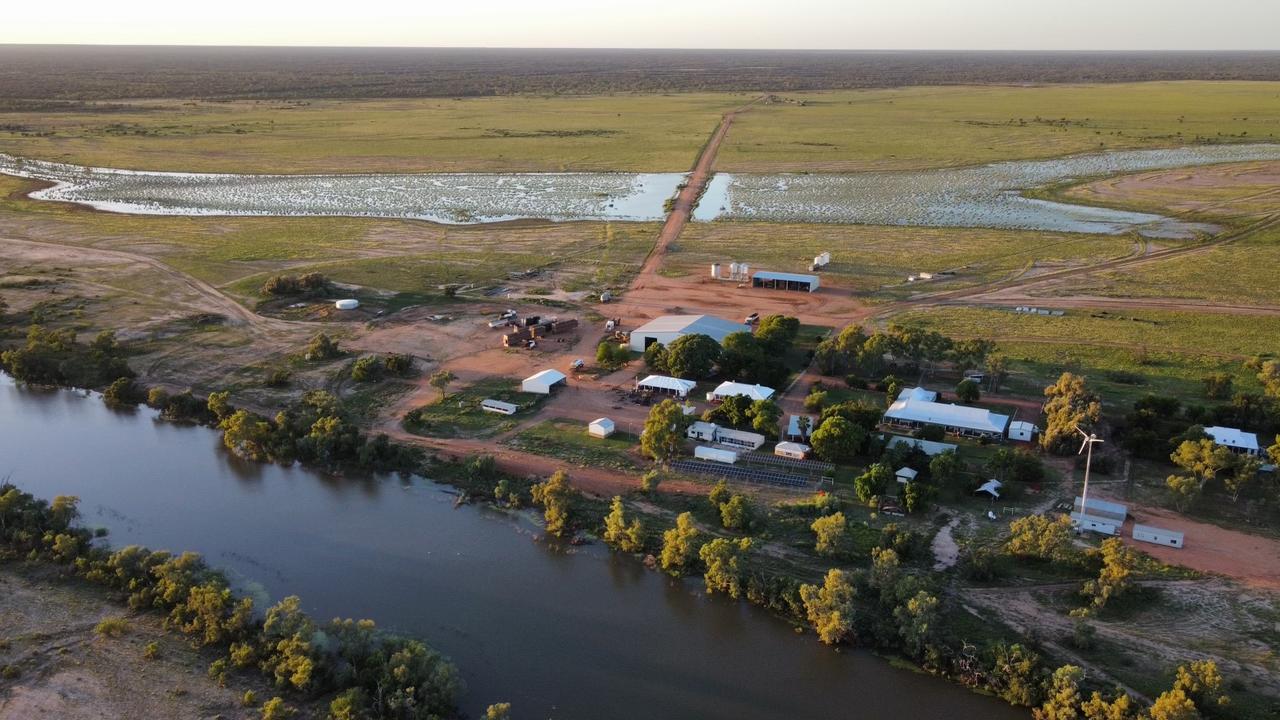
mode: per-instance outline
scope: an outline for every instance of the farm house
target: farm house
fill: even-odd
[[[686,397],[696,386],[696,382],[672,377],[657,375],[650,375],[637,382],[635,388],[660,393],[667,393],[682,398]]]
[[[642,353],[649,345],[656,343],[667,345],[682,336],[700,334],[705,335],[720,343],[731,333],[749,331],[749,326],[708,315],[670,315],[659,317],[631,331],[629,342],[631,350]]]
[[[992,412],[986,409],[909,399],[895,401],[884,414],[884,421],[892,425],[914,428],[929,426],[937,426],[952,434],[970,437],[998,439],[1003,437],[1010,417]]]
[[[706,398],[708,402],[721,401],[729,397],[744,396],[753,401],[762,400],[767,400],[775,394],[774,389],[759,385],[750,385],[736,382],[726,381],[707,393]]]
[[[690,439],[698,441],[732,446],[752,450],[758,449],[765,443],[766,439],[762,434],[720,427],[714,423],[702,421],[696,421],[687,429],[686,436]]]
[[[567,377],[562,373],[553,369],[548,369],[539,372],[523,380],[521,386],[522,391],[532,393],[549,395],[556,386],[567,386]]]
[[[1227,448],[1233,453],[1251,456],[1257,456],[1261,453],[1256,434],[1246,432],[1233,428],[1217,426],[1204,427],[1204,431],[1212,439],[1215,444]]]
[[[757,271],[752,276],[752,286],[757,288],[812,292],[818,290],[820,283],[819,276],[813,275],[767,271]]]

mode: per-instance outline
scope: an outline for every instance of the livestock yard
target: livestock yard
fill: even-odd
[[[579,94],[556,94],[536,81],[487,98],[442,92],[345,97],[278,90],[303,71],[283,66],[260,95],[233,84],[194,100],[192,87],[137,77],[139,92],[111,96],[87,71],[67,73],[57,97],[40,103],[0,77],[0,152],[15,158],[134,170],[268,174],[687,172],[656,221],[517,219],[447,224],[412,219],[123,213],[31,197],[48,183],[0,175],[0,346],[21,347],[30,326],[71,330],[84,341],[112,329],[139,387],[230,393],[231,403],[268,418],[317,389],[332,393],[358,429],[422,451],[439,477],[461,485],[468,497],[518,507],[511,490],[565,469],[591,519],[615,495],[650,528],[640,544],[651,566],[664,527],[685,511],[709,538],[747,539],[760,572],[809,583],[833,567],[861,572],[881,534],[914,533],[924,551],[900,547],[903,565],[931,576],[952,635],[967,644],[1022,638],[1049,660],[1088,668],[1092,685],[1155,700],[1180,663],[1213,659],[1226,678],[1235,718],[1273,718],[1279,705],[1280,489],[1274,468],[1280,385],[1280,299],[1273,273],[1280,256],[1280,159],[1252,159],[1074,177],[1024,190],[1018,200],[1076,213],[1122,213],[1086,230],[767,221],[740,212],[722,220],[697,220],[719,173],[853,177],[866,172],[944,171],[1123,150],[1274,148],[1280,129],[1280,83],[1253,79],[1275,60],[1239,61],[1228,81],[1206,82],[1180,57],[1157,82],[1001,85],[1008,68],[994,60],[903,88],[877,59],[878,79],[859,89],[805,75],[792,86],[750,92],[727,71],[702,87],[671,87],[672,77],[618,86],[643,56],[620,54]],[[1080,379],[1075,419],[1102,435],[1089,492],[1127,504],[1136,521],[1185,533],[1184,550],[1149,547],[1122,530],[1124,546],[1139,552],[1124,597],[1082,613],[1079,589],[1113,548],[1091,533],[1070,535],[1057,555],[1014,552],[1020,521],[1056,518],[1085,481],[1076,436],[1054,445],[1053,387],[1066,372]],[[1171,461],[1215,423],[1257,434],[1258,463]],[[228,706],[225,689],[199,686],[188,698],[141,697],[136,707],[162,713]],[[0,700],[42,710],[72,671],[59,665],[52,678]],[[842,508],[840,551],[814,550],[821,503]],[[119,682],[100,662],[101,645],[79,639],[77,677]],[[710,510],[703,496],[724,478],[752,519],[731,521],[729,497]],[[925,409],[903,422],[884,410],[917,387]],[[667,452],[653,447],[654,417],[679,430]],[[632,342],[632,331],[657,320],[664,342]],[[40,579],[4,574],[0,584],[27,594]],[[891,434],[921,442],[921,450],[883,449]],[[755,272],[786,274],[776,289],[751,282]],[[936,461],[935,444],[954,446],[955,468]],[[1194,493],[1174,482],[1177,473],[1202,473]],[[127,644],[129,654],[154,630],[142,623]],[[465,468],[491,456],[494,476]],[[1220,608],[1239,621],[1226,624],[1203,608]],[[1000,422],[966,428],[970,414]],[[1011,421],[1036,440],[1011,439]]]

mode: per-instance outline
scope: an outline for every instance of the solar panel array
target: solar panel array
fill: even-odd
[[[826,474],[834,472],[835,466],[831,463],[815,460],[790,458],[762,452],[753,452],[741,456],[751,462],[805,471],[814,474]]]
[[[733,480],[761,484],[765,484],[794,489],[811,490],[816,484],[812,478],[790,474],[774,470],[695,460],[680,460],[672,463],[671,467],[679,471],[693,474],[718,476]]]

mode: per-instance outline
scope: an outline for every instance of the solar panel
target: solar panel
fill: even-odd
[[[835,468],[834,464],[816,460],[790,458],[762,452],[754,452],[741,455],[743,459],[758,463],[807,471],[817,474],[824,474],[833,472]]]
[[[812,478],[794,475],[774,470],[695,460],[680,460],[672,463],[672,467],[677,470],[694,474],[709,475],[758,484],[767,484],[786,488],[810,490],[816,485]]]

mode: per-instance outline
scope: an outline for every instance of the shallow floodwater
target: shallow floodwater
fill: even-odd
[[[475,717],[490,702],[511,701],[518,717],[572,719],[757,720],[856,717],[862,720],[1001,720],[1026,714],[936,678],[903,671],[863,652],[836,653],[756,608],[702,595],[694,583],[673,583],[630,558],[613,555],[596,546],[569,553],[547,547],[523,519],[476,507],[453,508],[453,495],[428,481],[383,478],[358,481],[327,477],[297,468],[244,464],[222,452],[214,431],[159,422],[150,411],[116,412],[82,392],[26,390],[0,375],[0,475],[39,496],[78,495],[85,524],[108,527],[112,544],[196,550],[266,602],[297,593],[315,617],[371,617],[384,627],[422,638],[456,660],[469,687],[462,708]]]
[[[1280,144],[1202,146],[1170,149],[1121,151],[1037,161],[1013,161],[966,168],[919,171],[834,174],[718,174],[710,184],[693,216],[698,220],[745,220],[946,227],[979,227],[1115,234],[1135,228],[1146,235],[1158,237],[1187,237],[1207,226],[1177,221],[1162,216],[1023,198],[1022,191],[1062,182],[1151,170],[1231,162],[1280,159]]]
[[[522,219],[652,221],[664,218],[663,202],[674,195],[684,173],[469,173],[317,175],[262,175],[133,171],[19,159],[0,154],[0,172],[56,183],[53,187],[32,193],[32,198],[85,204],[101,210],[124,213],[174,215],[303,216],[353,216],[418,219],[450,224],[468,224]]]
[[[0,173],[54,182],[54,186],[31,194],[36,199],[81,203],[106,211],[146,214],[194,215],[357,216],[421,219],[444,223],[478,223],[519,219],[652,221],[664,218],[664,201],[673,197],[685,173],[490,173],[311,175],[253,175],[138,171],[97,168],[0,156]],[[1152,237],[1187,237],[1212,228],[1154,215],[1023,198],[1022,191],[1058,182],[1149,170],[1231,162],[1280,159],[1280,144],[1247,144],[1111,152],[1037,161],[1013,161],[966,168],[917,171],[834,174],[716,174],[693,214],[695,220],[756,220],[782,222],[1000,228],[1113,234],[1135,229]]]

